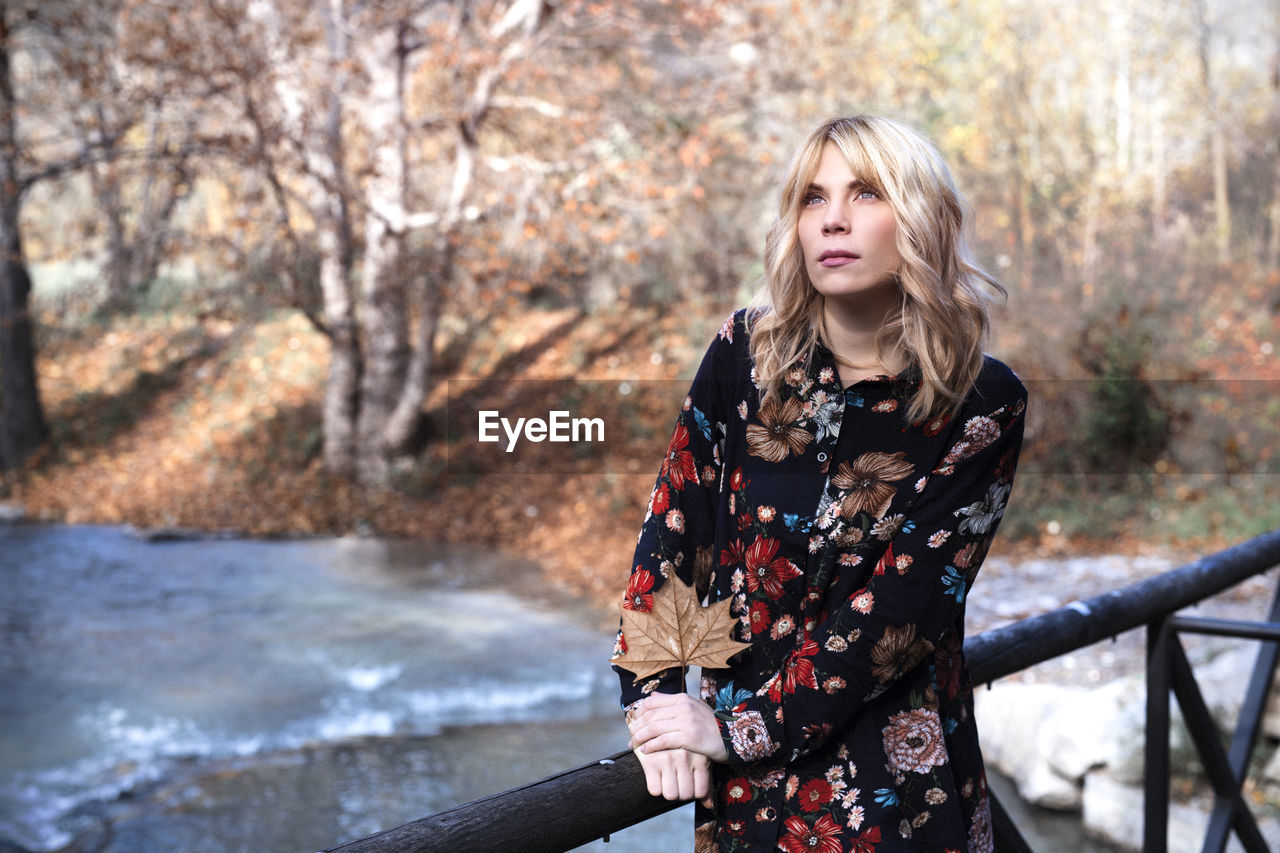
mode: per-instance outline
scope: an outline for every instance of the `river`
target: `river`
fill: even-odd
[[[627,736],[616,707],[616,679],[606,664],[612,645],[612,617],[538,586],[534,567],[482,550],[367,538],[277,541],[214,539],[155,541],[120,528],[0,524],[0,850],[197,853],[319,850],[600,758],[624,748]],[[581,849],[622,853],[689,848],[692,818],[689,806]]]

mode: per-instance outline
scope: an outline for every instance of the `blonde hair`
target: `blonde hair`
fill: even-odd
[[[798,222],[808,187],[816,174],[825,144],[832,143],[844,154],[854,174],[879,192],[893,210],[896,224],[896,246],[902,262],[897,274],[902,302],[886,319],[877,336],[877,350],[883,358],[919,365],[922,381],[905,414],[913,422],[952,413],[960,407],[982,368],[992,291],[1004,296],[1004,288],[974,262],[964,234],[964,205],[950,172],[934,144],[911,128],[875,115],[831,119],[813,131],[796,150],[780,193],[778,215],[767,234],[764,255],[764,275],[748,318],[756,379],[764,397],[781,394],[784,374],[795,366],[807,366],[816,343],[827,345],[823,329],[823,298],[809,280],[798,236]]]

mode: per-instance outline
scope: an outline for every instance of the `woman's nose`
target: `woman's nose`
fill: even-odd
[[[841,233],[845,233],[849,231],[849,223],[848,218],[838,205],[828,205],[822,224],[822,230],[824,234]]]

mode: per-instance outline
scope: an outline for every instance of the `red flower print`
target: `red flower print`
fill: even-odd
[[[860,834],[857,838],[853,839],[853,845],[851,848],[851,853],[875,853],[875,845],[881,841],[881,837],[880,828],[878,826],[869,828]]]
[[[959,641],[953,641],[947,647],[938,649],[935,653],[935,666],[939,691],[944,693],[949,699],[955,699],[960,693],[963,687],[962,678],[961,653]]]
[[[950,413],[926,420],[923,424],[923,430],[926,435],[930,437],[937,436],[949,423],[951,419]]]
[[[783,692],[793,694],[798,686],[802,686],[817,689],[817,685],[813,663],[810,658],[818,652],[818,644],[812,640],[805,640],[800,649],[791,653],[784,668]]]
[[[829,815],[824,814],[819,817],[811,828],[801,816],[792,816],[783,823],[786,833],[778,841],[778,849],[790,853],[841,853],[842,847],[840,840],[841,828]]]
[[[954,564],[959,568],[966,569],[973,565],[976,561],[976,557],[980,548],[977,542],[970,542],[957,551],[953,559]]]
[[[749,802],[752,796],[749,782],[744,777],[736,777],[725,784],[725,797],[729,802],[740,803]]]
[[[771,619],[771,615],[767,605],[763,602],[755,602],[751,607],[748,616],[749,625],[752,635],[760,634],[768,630]]]
[[[628,584],[623,604],[623,608],[641,612],[648,612],[652,610],[654,601],[652,592],[655,580],[649,571],[638,568],[632,575]]]
[[[759,536],[746,551],[746,580],[749,591],[754,592],[762,589],[769,598],[776,600],[782,596],[784,582],[802,576],[801,570],[789,561],[776,555],[779,545],[779,541]]]
[[[810,812],[816,811],[832,799],[832,789],[830,783],[823,779],[815,779],[808,782],[799,789],[799,800],[801,811]]]
[[[665,512],[670,506],[670,496],[668,488],[665,483],[655,489],[652,500],[652,512],[656,515],[660,515]]]
[[[745,561],[745,556],[744,547],[740,539],[735,539],[720,553],[720,566],[728,566],[740,564]]]
[[[891,543],[886,549],[884,553],[874,570],[874,575],[879,576],[884,575],[888,566],[894,566],[896,569],[896,560]]]
[[[697,470],[692,454],[686,449],[689,444],[689,432],[683,424],[678,424],[674,431],[661,467],[660,476],[667,478],[673,490],[683,490],[685,481],[697,481]]]

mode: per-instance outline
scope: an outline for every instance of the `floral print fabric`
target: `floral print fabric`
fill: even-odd
[[[714,707],[730,761],[714,767],[715,811],[698,806],[696,844],[699,851],[991,851],[992,845],[986,786],[962,650],[964,605],[1008,499],[1022,435],[1026,391],[1011,370],[991,357],[957,415],[911,424],[902,417],[919,379],[913,370],[841,387],[831,353],[819,345],[808,367],[789,372],[783,397],[761,404],[753,378],[743,311],[726,320],[704,359],[679,415],[643,523],[623,606],[642,611],[652,607],[652,592],[674,575],[712,601],[732,599],[738,639],[752,643],[724,669],[702,672],[701,696]],[[624,707],[654,691],[681,692],[684,676],[678,669],[638,681],[619,668]],[[616,652],[626,652],[620,632]]]

